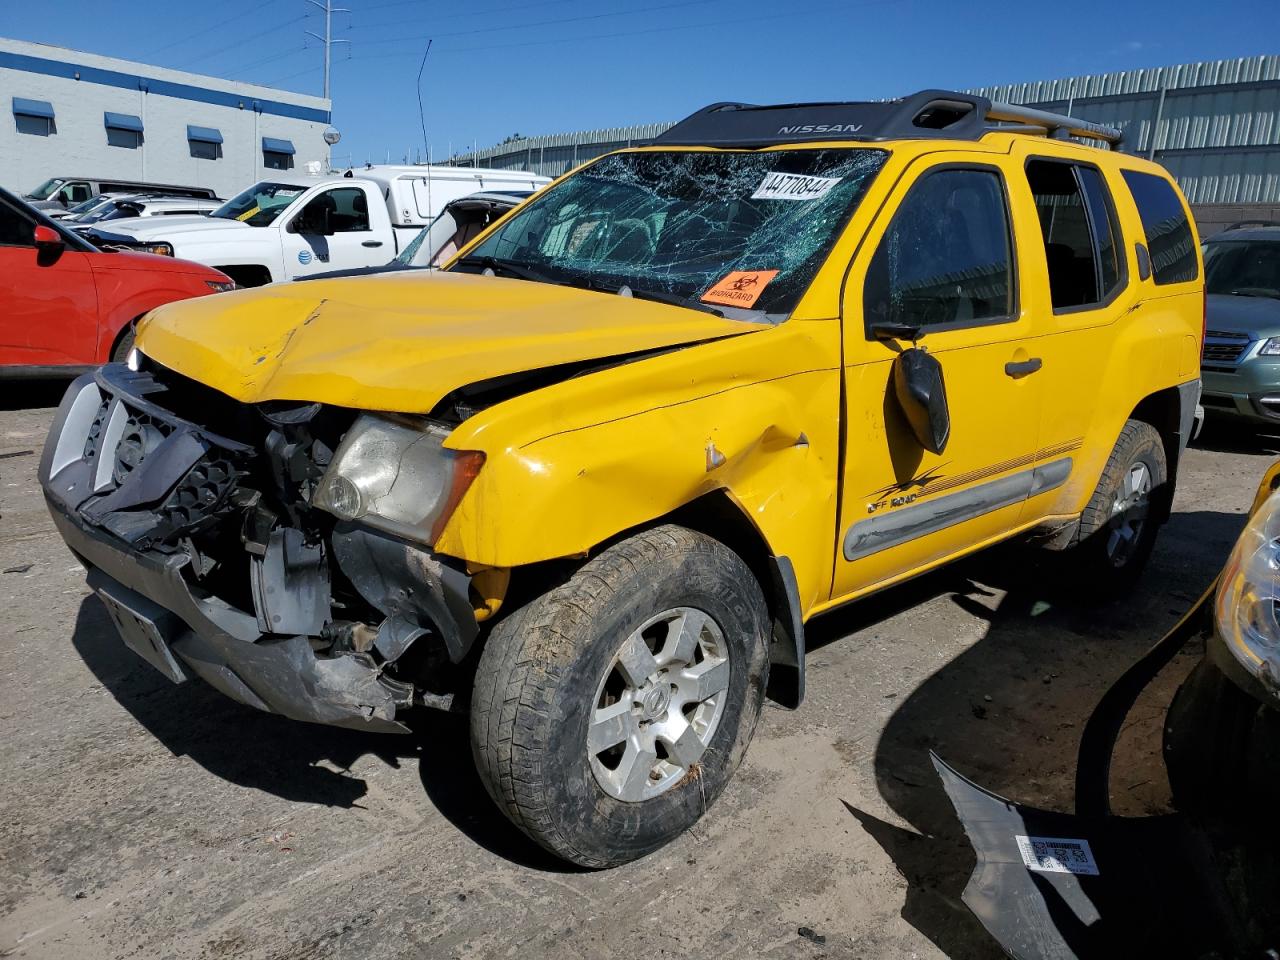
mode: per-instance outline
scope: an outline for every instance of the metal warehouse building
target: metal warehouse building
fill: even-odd
[[[1176,176],[1196,211],[1203,234],[1234,220],[1257,217],[1280,219],[1280,56],[1262,56],[980,88],[969,91],[996,100],[1036,106],[1123,128],[1125,135],[1123,150],[1158,160]],[[657,135],[671,125],[664,123],[524,139],[456,158],[459,163],[526,169],[553,177],[592,157]]]
[[[267,169],[304,168],[309,161],[319,161],[327,168],[329,148],[322,137],[331,119],[331,101],[265,87],[244,84],[45,45],[0,38],[0,106],[10,114],[0,118],[0,184],[21,195],[51,176],[116,178],[209,187],[228,198],[262,177]]]

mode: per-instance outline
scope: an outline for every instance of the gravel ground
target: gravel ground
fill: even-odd
[[[809,699],[798,713],[769,706],[745,763],[717,805],[693,832],[650,858],[603,874],[568,870],[533,848],[493,810],[471,766],[464,724],[443,715],[417,737],[382,737],[295,723],[238,706],[203,686],[174,687],[119,643],[100,603],[86,592],[81,569],[52,530],[34,476],[51,408],[12,409],[26,403],[55,404],[59,387],[0,395],[0,598],[8,624],[0,650],[0,956],[124,958],[660,957],[800,958],[1000,957],[958,898],[973,858],[926,759],[929,748],[995,792],[1043,807],[1070,810],[1077,740],[1083,721],[1109,683],[1173,622],[1211,580],[1238,532],[1255,484],[1277,450],[1274,438],[1214,427],[1188,456],[1171,521],[1136,595],[1102,611],[1060,605],[1021,549],[1000,548],[816,621],[810,626]],[[1159,748],[1162,715],[1173,692],[1200,652],[1190,648],[1160,675],[1131,712],[1112,771],[1117,812],[1138,815],[1166,810],[1169,796]]]

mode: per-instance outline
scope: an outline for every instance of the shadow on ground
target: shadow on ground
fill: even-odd
[[[1245,454],[1263,454],[1280,455],[1280,422],[1273,426],[1248,422],[1219,415],[1211,415],[1205,422],[1200,436],[1192,443],[1193,447],[1211,452]]]
[[[97,679],[131,715],[173,754],[188,756],[217,777],[293,801],[342,808],[358,807],[367,792],[367,782],[350,771],[357,761],[369,755],[396,769],[406,760],[418,763],[422,785],[436,809],[478,845],[513,862],[539,870],[562,872],[572,869],[531,842],[504,817],[487,795],[472,762],[466,717],[426,711],[414,718],[414,732],[408,735],[378,734],[293,721],[237,704],[195,678],[179,686],[171,683],[123,646],[99,599],[89,596],[81,604],[71,642]]]
[[[976,859],[928,756],[931,749],[977,783],[1002,796],[1041,808],[1072,812],[1077,746],[1085,721],[1112,682],[1190,608],[1217,573],[1245,520],[1239,513],[1177,513],[1161,534],[1154,560],[1133,595],[1120,602],[1094,609],[1053,594],[1052,561],[1018,545],[997,548],[812,624],[810,650],[872,625],[927,599],[950,593],[952,602],[988,622],[984,638],[925,680],[895,711],[883,730],[874,755],[877,787],[884,800],[911,830],[846,804],[850,813],[890,856],[909,885],[902,916],[952,958],[992,958],[1004,955],[960,899]],[[1128,717],[1127,725],[1146,724],[1146,739],[1122,739],[1113,762],[1112,789],[1121,812],[1152,815],[1167,809],[1168,791],[1160,750],[1162,717],[1174,690],[1200,653],[1190,649],[1160,675]]]
[[[71,382],[72,377],[65,378],[0,381],[0,410],[18,410],[57,407]]]

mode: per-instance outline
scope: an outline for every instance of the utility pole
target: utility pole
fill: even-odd
[[[323,96],[326,100],[330,99],[330,80],[331,46],[336,43],[351,43],[344,39],[332,39],[331,22],[333,13],[351,12],[346,8],[337,8],[332,5],[332,0],[306,0],[311,4],[324,12],[324,35],[322,36],[309,30],[304,32],[324,44]]]

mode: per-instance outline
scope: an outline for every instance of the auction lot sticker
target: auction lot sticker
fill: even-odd
[[[1087,840],[1081,839],[1034,837],[1015,835],[1015,839],[1025,866],[1032,871],[1050,873],[1067,873],[1079,875],[1099,875],[1099,870]]]
[[[752,195],[750,199],[789,200],[811,200],[820,198],[841,182],[840,178],[819,177],[771,171],[767,173]]]
[[[702,302],[746,308],[750,308],[757,300],[767,284],[778,275],[779,270],[765,270],[761,271],[734,271],[729,273],[704,293],[701,298]]]

